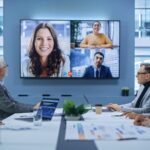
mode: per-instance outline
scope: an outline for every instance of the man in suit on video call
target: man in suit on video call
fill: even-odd
[[[112,78],[112,75],[110,70],[109,67],[102,65],[102,64],[104,60],[104,54],[100,52],[96,52],[94,55],[94,65],[92,65],[86,68],[84,73],[83,77],[88,78]]]
[[[4,79],[7,73],[7,70],[8,66],[5,61],[3,57],[0,57],[0,120],[1,120],[15,113],[28,112],[34,111],[33,110],[34,108],[38,108],[39,107],[39,103],[34,106],[34,105],[20,103],[14,100],[13,98],[8,91],[4,85]]]
[[[143,63],[141,64],[136,76],[139,84],[141,85],[138,91],[137,95],[134,100],[130,103],[125,104],[121,105],[115,104],[112,103],[107,105],[107,108],[113,110],[118,111],[129,112],[133,112],[141,114],[142,113],[150,113],[150,63]]]

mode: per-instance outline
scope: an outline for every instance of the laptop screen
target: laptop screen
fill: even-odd
[[[40,105],[42,109],[42,119],[46,119],[51,120],[55,111],[56,108],[58,104],[59,100],[58,98],[43,98]]]

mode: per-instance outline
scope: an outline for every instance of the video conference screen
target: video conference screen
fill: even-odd
[[[112,79],[119,78],[119,65],[120,37],[120,21],[116,20],[21,20],[20,24],[21,26],[21,77],[24,78],[70,78],[97,79]]]

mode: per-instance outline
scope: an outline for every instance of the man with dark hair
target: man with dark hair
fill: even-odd
[[[20,103],[16,101],[15,101],[6,88],[3,83],[3,78],[4,80],[6,73],[7,75],[7,68],[8,66],[4,60],[3,57],[0,57],[0,119],[3,119],[15,113],[30,112],[35,108],[38,108],[39,107],[39,103],[34,106],[34,105]]]
[[[131,103],[123,104],[124,105],[112,104],[112,103],[107,105],[107,108],[110,109],[118,111],[129,112],[142,113],[150,113],[150,63],[143,63],[141,64],[136,76],[139,84],[141,85],[136,97],[135,98]]]
[[[86,68],[84,73],[83,77],[88,78],[95,78],[93,77],[98,78],[112,78],[112,75],[110,70],[109,67],[107,67],[103,65],[102,64],[104,60],[104,54],[100,52],[96,52],[94,55],[94,65],[92,65]]]

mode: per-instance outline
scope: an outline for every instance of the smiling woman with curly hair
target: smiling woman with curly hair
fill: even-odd
[[[30,43],[29,50],[29,58],[31,58],[24,63],[23,64],[23,76],[30,77],[59,77],[63,76],[63,72],[65,72],[65,66],[66,59],[61,50],[59,47],[57,37],[55,32],[52,26],[51,26],[46,23],[40,23],[35,29],[32,36]]]

